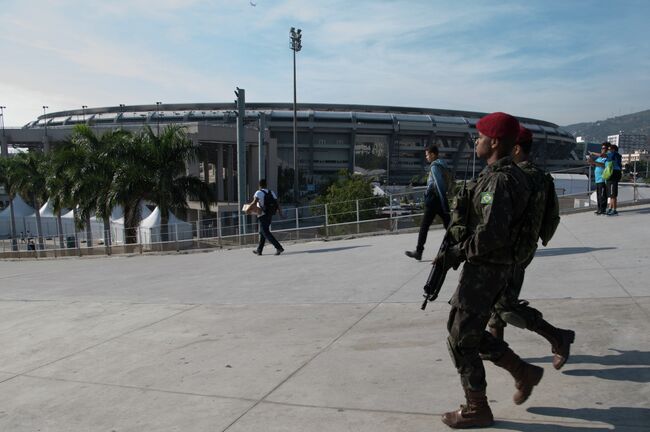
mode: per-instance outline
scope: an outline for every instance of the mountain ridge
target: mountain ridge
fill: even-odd
[[[606,141],[608,135],[614,135],[622,131],[629,134],[643,134],[650,137],[650,109],[642,111],[592,122],[582,122],[561,127],[570,132],[576,137],[581,136],[588,142],[599,142]]]

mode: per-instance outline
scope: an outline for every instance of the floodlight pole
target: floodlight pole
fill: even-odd
[[[246,169],[247,165],[246,152],[245,129],[245,90],[237,87],[235,91],[237,98],[236,102],[237,114],[237,166],[238,200],[238,211],[240,215],[239,222],[240,220],[241,234],[246,234],[246,214],[242,212],[242,207],[247,201],[247,176]]]
[[[290,30],[291,49],[293,52],[293,156],[294,178],[294,199],[296,207],[298,207],[299,199],[299,170],[298,161],[297,138],[297,97],[296,74],[296,52],[300,51],[302,47],[301,42],[301,29],[296,30],[293,26]]]

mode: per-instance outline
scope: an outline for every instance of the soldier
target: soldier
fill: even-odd
[[[442,422],[453,428],[486,427],[493,425],[493,416],[486,397],[486,380],[481,355],[511,373],[515,380],[516,391],[513,398],[516,404],[522,404],[542,378],[543,369],[523,361],[508,346],[504,341],[494,338],[486,329],[493,304],[512,273],[513,255],[512,241],[521,222],[530,193],[526,176],[513,162],[511,154],[519,129],[519,122],[510,115],[499,112],[484,116],[476,125],[479,133],[475,148],[477,157],[485,160],[487,164],[476,181],[469,186],[468,200],[462,203],[455,199],[450,233],[453,245],[435,259],[447,268],[456,268],[465,260],[456,291],[450,301],[451,309],[447,325],[449,333],[448,348],[461,379],[467,402],[460,410],[445,413],[442,417]],[[463,208],[468,209],[465,217],[458,211]]]
[[[528,302],[519,299],[524,277],[525,269],[534,258],[538,240],[541,236],[544,247],[552,236],[559,221],[558,207],[553,182],[545,172],[529,160],[532,143],[532,133],[521,126],[513,154],[514,161],[527,175],[530,181],[531,195],[525,219],[526,223],[522,225],[515,253],[516,262],[513,266],[513,272],[506,286],[495,304],[488,327],[491,334],[496,338],[503,339],[504,329],[506,322],[520,328],[525,328],[539,334],[550,342],[554,356],[553,361],[554,368],[559,370],[568,360],[570,353],[570,344],[574,342],[575,334],[572,330],[558,329],[543,319],[542,313],[529,306]]]

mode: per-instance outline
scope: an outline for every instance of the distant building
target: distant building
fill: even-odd
[[[624,164],[641,161],[650,161],[650,153],[647,152],[649,151],[637,151],[633,153],[624,153],[621,155],[623,164]]]
[[[647,135],[641,134],[628,134],[621,131],[615,135],[609,135],[606,140],[611,144],[616,144],[619,148],[619,153],[631,154],[637,151],[648,151],[648,139]]]

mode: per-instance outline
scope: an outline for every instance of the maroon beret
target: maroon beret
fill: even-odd
[[[495,112],[483,117],[477,122],[476,127],[482,134],[492,138],[505,138],[516,139],[519,132],[519,123],[516,118],[508,114],[501,112]]]
[[[518,135],[516,140],[516,144],[520,145],[523,143],[532,143],[533,139],[532,132],[524,127],[520,126]]]

